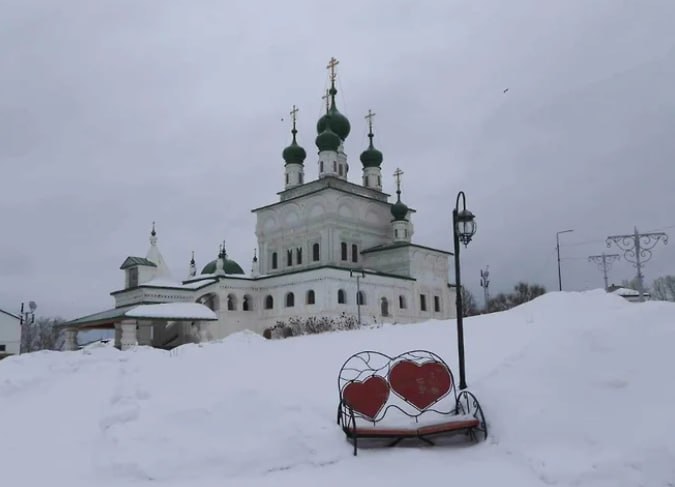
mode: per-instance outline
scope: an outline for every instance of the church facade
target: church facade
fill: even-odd
[[[247,273],[229,257],[223,245],[216,259],[205,265],[199,273],[193,254],[187,277],[180,281],[173,281],[159,249],[154,223],[146,257],[128,257],[123,263],[124,287],[111,293],[116,303],[113,309],[71,321],[66,326],[68,348],[75,348],[75,333],[82,328],[115,327],[117,344],[121,346],[137,343],[167,348],[190,342],[215,340],[245,329],[260,333],[290,319],[328,318],[337,320],[351,315],[365,324],[374,322],[407,323],[454,317],[455,288],[448,281],[450,252],[431,248],[414,243],[413,210],[401,201],[401,171],[396,169],[397,195],[394,203],[382,189],[383,154],[375,148],[371,112],[368,117],[370,143],[360,156],[362,171],[358,182],[348,180],[349,166],[343,144],[351,129],[348,119],[338,111],[335,98],[335,60],[331,60],[331,87],[327,94],[326,113],[318,120],[316,141],[318,178],[310,180],[305,177],[306,152],[296,141],[295,106],[292,113],[291,144],[283,150],[284,170],[284,188],[275,202],[252,210],[256,216],[257,251]],[[184,315],[168,303],[199,303],[214,315],[208,320],[199,320],[194,311]],[[138,307],[165,303],[164,313],[140,312]]]

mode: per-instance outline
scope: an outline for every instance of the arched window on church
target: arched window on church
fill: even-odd
[[[290,292],[286,294],[286,307],[294,307],[294,294],[291,292]]]
[[[389,310],[388,301],[385,297],[381,297],[381,315],[384,317],[389,316]]]
[[[293,257],[293,253],[292,249],[288,249],[287,252],[287,265],[288,267],[292,266]]]
[[[227,307],[228,311],[232,311],[236,310],[236,296],[233,294],[229,294],[227,297]]]
[[[218,304],[218,296],[214,293],[210,293],[197,298],[197,302],[206,306],[213,311],[217,311],[219,307]]]
[[[243,299],[242,306],[242,310],[245,311],[252,311],[253,309],[253,305],[251,296],[247,295],[245,295]]]
[[[319,243],[314,243],[312,247],[313,260],[314,262],[318,262],[320,259],[320,247]]]
[[[399,308],[402,309],[406,309],[406,301],[405,296],[401,295],[399,297]]]
[[[278,256],[277,252],[273,252],[272,255],[272,269],[277,269],[278,267]]]
[[[341,245],[341,260],[346,261],[348,260],[348,251],[347,244],[344,242],[342,242]]]
[[[364,305],[366,304],[365,295],[363,291],[358,291],[356,296],[358,305]]]
[[[296,247],[296,263],[297,265],[301,265],[302,263],[302,248],[298,247],[297,249]]]
[[[339,288],[337,295],[337,299],[339,304],[346,304],[346,299],[344,290],[340,289]]]
[[[333,161],[333,172],[337,172],[337,165],[336,161]]]
[[[265,309],[273,309],[274,305],[274,300],[272,296],[271,295],[267,295],[265,299]]]
[[[352,244],[351,249],[351,254],[352,262],[358,262],[358,248],[356,244]]]
[[[315,294],[314,290],[308,290],[306,296],[306,304],[310,305],[314,305],[315,303]]]
[[[320,161],[320,172],[323,172],[324,170],[324,168],[323,161]]]

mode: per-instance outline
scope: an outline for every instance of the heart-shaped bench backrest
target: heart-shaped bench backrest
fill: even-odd
[[[373,375],[362,381],[351,381],[344,387],[342,393],[343,401],[355,411],[360,413],[367,418],[374,419],[388,400],[390,389],[389,385],[384,377]]]
[[[419,364],[410,360],[401,360],[392,367],[389,374],[389,382],[394,393],[420,410],[424,410],[447,395],[452,386],[452,379],[449,371],[445,365],[439,362],[428,362]]]

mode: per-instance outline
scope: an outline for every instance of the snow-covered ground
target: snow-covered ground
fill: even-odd
[[[415,325],[385,325],[380,328],[271,341],[243,332],[216,344],[185,346],[171,352],[141,348],[126,353],[104,346],[76,352],[38,353],[0,361],[0,480],[11,487],[60,485],[72,487],[150,485],[185,487],[240,486],[424,485],[531,486],[674,486],[675,474],[675,304],[650,302],[636,305],[600,290],[582,293],[551,293],[511,311],[466,320],[467,381],[482,403],[491,431],[486,443],[429,447],[412,442],[397,448],[362,449],[356,458],[335,421],[338,369],[350,354],[368,348],[392,355],[414,348],[432,349],[456,368],[455,321],[436,321]]]

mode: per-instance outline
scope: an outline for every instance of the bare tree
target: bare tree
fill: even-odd
[[[479,314],[478,306],[474,297],[472,293],[464,286],[461,287],[462,301],[463,315],[464,317],[473,316]]]
[[[668,301],[675,301],[675,276],[670,275],[668,276],[663,276],[655,279],[652,285],[652,297],[657,300]]]
[[[520,305],[546,293],[545,287],[535,284],[529,284],[524,282],[520,282],[514,286],[514,292],[510,296],[510,300],[512,304],[512,307]]]
[[[537,297],[546,293],[545,288],[540,285],[520,282],[514,286],[514,291],[509,294],[500,293],[490,299],[488,306],[488,312],[493,312],[504,311],[529,301]]]
[[[511,306],[507,295],[503,293],[500,293],[490,298],[488,305],[488,312],[496,312],[508,310]]]
[[[22,328],[21,339],[21,352],[23,353],[41,350],[61,350],[63,346],[63,337],[56,326],[65,321],[60,318],[41,317],[36,319],[34,323],[25,323]]]

